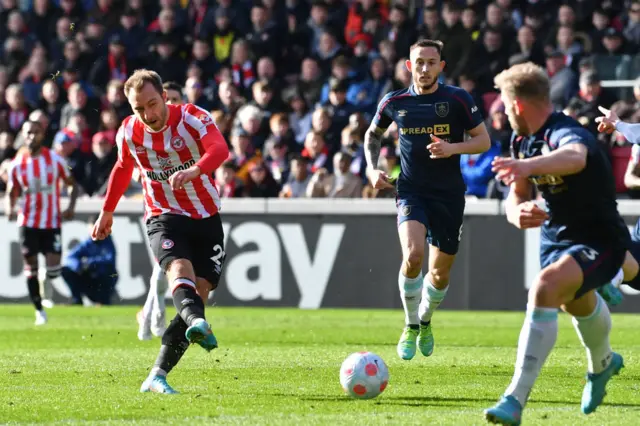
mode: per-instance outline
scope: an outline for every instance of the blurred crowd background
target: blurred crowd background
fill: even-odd
[[[169,94],[209,110],[230,145],[230,159],[215,173],[218,187],[223,197],[393,197],[394,193],[372,190],[365,177],[364,134],[380,99],[390,91],[410,86],[412,79],[404,64],[411,44],[420,38],[438,39],[444,43],[443,59],[448,62],[440,82],[461,86],[472,95],[486,120],[493,144],[489,153],[460,157],[469,197],[503,198],[505,189],[493,179],[489,164],[494,155],[508,155],[511,130],[491,80],[497,73],[515,63],[532,61],[547,69],[551,80],[551,97],[556,108],[573,116],[594,133],[598,105],[613,108],[624,121],[640,122],[640,1],[472,0],[261,0],[0,0],[0,174],[5,180],[7,165],[21,146],[20,126],[28,118],[40,121],[47,130],[45,143],[67,159],[84,197],[102,197],[116,156],[115,135],[122,119],[132,113],[122,90],[124,81],[133,70],[144,67],[157,71],[168,85]],[[640,158],[633,159],[628,142],[616,134],[597,136],[610,154],[620,197],[636,197],[635,182],[640,182]],[[386,133],[380,163],[391,176],[399,175],[398,132],[393,126]],[[140,185],[133,181],[126,196],[139,197]],[[609,83],[634,80],[629,86]]]

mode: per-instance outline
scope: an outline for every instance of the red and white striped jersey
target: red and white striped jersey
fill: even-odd
[[[183,189],[173,191],[168,180],[175,172],[187,169],[196,164],[205,153],[201,139],[209,132],[218,130],[209,112],[191,104],[167,105],[169,112],[168,122],[163,130],[156,132],[149,131],[133,114],[124,120],[117,134],[116,141],[120,160],[124,163],[132,158],[140,172],[145,204],[145,218],[167,213],[178,214],[198,219],[206,218],[215,215],[221,207],[220,198],[212,176],[204,174],[185,185]]]
[[[60,180],[68,181],[70,174],[70,170],[65,160],[61,156],[43,146],[38,155],[32,157],[27,150],[22,150],[11,162],[9,171],[8,192],[18,187],[22,194],[19,204],[18,222],[20,226],[42,229],[56,229],[61,227],[60,194]]]

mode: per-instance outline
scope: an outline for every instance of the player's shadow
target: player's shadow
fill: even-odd
[[[459,406],[468,405],[468,403],[483,403],[487,404],[494,403],[494,399],[486,398],[449,397],[421,396],[409,396],[405,397],[397,396],[383,396],[373,400],[376,405],[423,406],[441,406],[445,405],[454,406]],[[314,395],[298,397],[303,401],[321,401],[326,402],[330,401],[343,402],[353,402],[357,401],[346,396],[332,395]]]

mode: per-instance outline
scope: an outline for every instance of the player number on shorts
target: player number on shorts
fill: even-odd
[[[220,244],[216,244],[213,248],[214,254],[211,258],[212,261],[217,265],[221,265],[225,255],[225,253]]]
[[[591,248],[587,249],[584,249],[582,252],[585,257],[589,260],[591,261],[595,260],[599,253],[595,250]]]

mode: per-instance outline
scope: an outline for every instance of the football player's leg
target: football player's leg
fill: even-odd
[[[488,421],[504,424],[520,424],[521,413],[528,399],[530,393],[543,365],[556,342],[558,327],[557,317],[560,306],[572,300],[583,284],[583,270],[580,264],[570,255],[564,254],[555,262],[547,266],[539,273],[530,289],[525,320],[519,337],[517,354],[514,374],[511,382],[498,404],[484,412]]]
[[[405,325],[397,347],[397,353],[402,359],[409,360],[415,356],[417,338],[419,331],[419,307],[421,299],[423,280],[422,268],[424,256],[426,232],[425,219],[416,221],[416,215],[420,214],[415,206],[409,206],[413,211],[407,211],[406,206],[400,206],[404,208],[405,218],[399,216],[399,225],[398,229],[403,258],[398,278],[398,283],[405,314]]]
[[[597,292],[591,291],[577,299],[566,304],[563,309],[573,317],[572,321],[576,331],[587,353],[587,382],[583,391],[581,407],[584,414],[588,414],[594,411],[601,403],[606,393],[605,391],[606,385],[613,375],[617,375],[623,366],[623,358],[618,354],[613,352],[610,345],[609,336],[611,328],[611,317],[607,304]]]
[[[419,308],[420,324],[420,332],[418,340],[418,346],[421,352],[425,356],[430,356],[434,348],[434,340],[431,325],[431,319],[433,314],[445,298],[448,287],[450,271],[453,265],[455,259],[455,255],[446,253],[437,247],[429,245],[429,271],[426,276],[426,282],[423,289],[422,301]]]
[[[47,323],[47,316],[43,308],[38,277],[38,260],[37,255],[25,256],[23,260],[24,264],[24,273],[27,283],[28,292],[32,303],[36,311],[35,314],[36,318],[35,325],[43,325]]]
[[[141,392],[151,392],[171,394],[178,393],[166,382],[166,377],[178,363],[188,348],[190,343],[186,336],[189,327],[178,313],[169,324],[162,337],[162,344],[153,368],[141,387]],[[208,296],[208,290],[205,291],[209,283],[202,283],[198,278],[198,293],[204,302]]]
[[[155,298],[155,290],[154,285],[153,274],[150,281],[150,285],[145,303],[140,311],[138,311],[136,317],[139,327],[137,336],[139,340],[151,340],[152,336],[151,331],[151,314]]]
[[[160,337],[166,329],[165,316],[165,294],[168,288],[167,277],[158,264],[156,263],[153,270],[151,280],[151,286],[154,291],[151,298],[152,302],[151,311],[151,330],[154,335]]]
[[[46,236],[42,235],[45,241],[42,242],[46,260],[46,273],[40,288],[43,299],[43,305],[48,308],[53,307],[53,288],[52,281],[59,277],[61,273],[61,262],[62,246],[60,229],[56,230],[52,230],[47,232]]]

